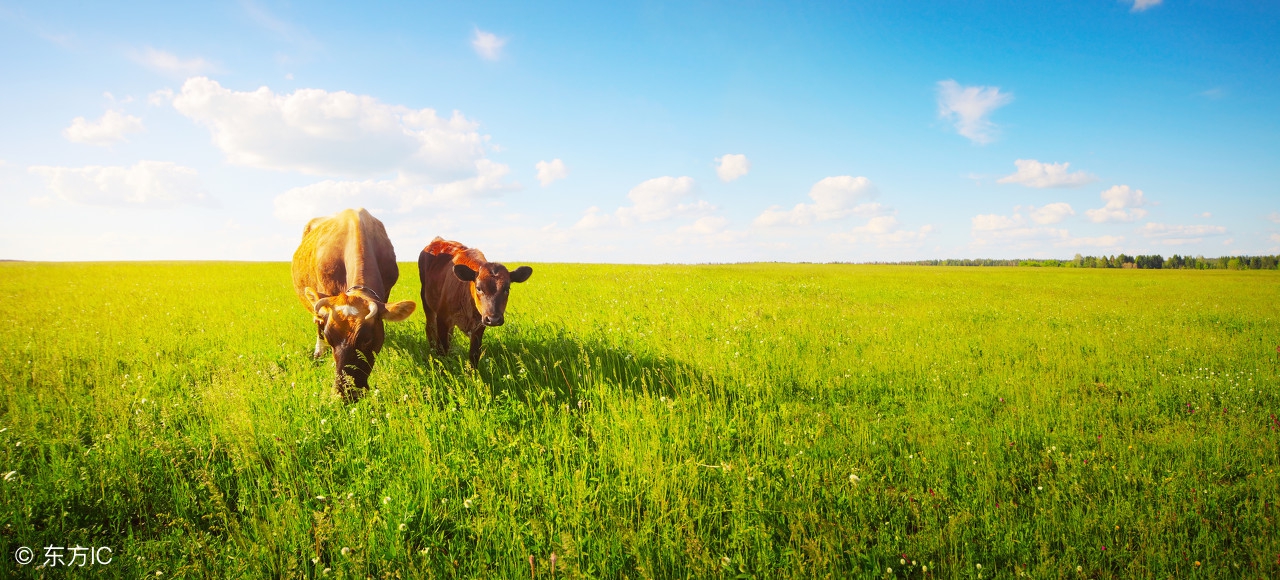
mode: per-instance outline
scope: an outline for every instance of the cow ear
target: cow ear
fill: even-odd
[[[524,282],[532,275],[533,271],[531,267],[527,266],[521,266],[510,273],[510,281],[513,283],[520,283]]]
[[[456,264],[454,267],[455,276],[464,281],[471,282],[476,280],[477,276],[477,272],[466,265]]]
[[[386,312],[383,316],[384,320],[395,322],[402,321],[406,319],[415,311],[416,305],[413,301],[406,300],[386,305]]]
[[[320,297],[316,291],[311,287],[307,286],[304,291],[304,295],[308,302],[314,304],[318,301]]]

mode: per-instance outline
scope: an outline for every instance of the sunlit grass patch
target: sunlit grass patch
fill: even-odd
[[[468,369],[462,347],[445,357],[428,356],[422,316],[391,324],[365,399],[347,406],[333,395],[331,360],[311,360],[315,326],[292,292],[287,264],[19,264],[0,264],[0,321],[0,548],[11,556],[19,546],[110,545],[118,558],[95,571],[129,578],[153,574],[225,577],[395,576],[521,577],[548,574],[552,552],[562,577],[996,577],[1266,576],[1277,575],[1278,381],[1280,279],[1274,272],[993,269],[788,265],[680,266],[536,265],[534,278],[513,290],[506,325],[488,332],[479,370]],[[417,299],[415,266],[406,264],[391,300]],[[39,574],[9,559],[0,565],[23,576]]]

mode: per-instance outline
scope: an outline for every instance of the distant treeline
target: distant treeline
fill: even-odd
[[[1011,266],[1034,267],[1099,268],[1172,269],[1210,269],[1255,270],[1266,269],[1275,270],[1280,262],[1280,255],[1246,256],[1226,256],[1211,258],[1175,255],[1165,258],[1160,255],[1145,255],[1131,256],[1123,254],[1112,256],[1083,256],[1077,253],[1072,260],[1049,259],[1045,260],[1017,259],[1004,260],[986,259],[957,259],[925,260],[888,263],[902,265],[958,266]]]

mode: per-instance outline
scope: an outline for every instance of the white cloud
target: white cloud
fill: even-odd
[[[1013,217],[994,214],[975,215],[971,220],[973,230],[978,231],[994,231],[1010,229],[1020,225],[1024,223],[1020,215],[1016,213]]]
[[[1001,93],[998,87],[972,86],[961,86],[952,79],[937,82],[939,118],[954,122],[957,132],[975,143],[984,144],[992,141],[997,128],[987,117],[996,109],[1012,102],[1013,96],[1009,93]]]
[[[400,180],[382,180],[348,181],[325,180],[320,182],[288,190],[274,199],[275,216],[284,221],[303,222],[318,216],[329,215],[344,208],[353,207],[363,207],[375,214],[389,212],[401,208],[404,199],[430,193],[426,190]]]
[[[634,204],[618,208],[612,215],[595,206],[589,207],[571,229],[580,230],[600,229],[609,226],[630,226],[638,222],[654,222],[681,216],[695,216],[713,211],[716,207],[703,200],[689,203],[681,203],[691,197],[694,189],[694,180],[686,176],[677,178],[665,176],[644,181],[630,190],[627,196]],[[705,230],[717,224],[723,226],[722,219],[708,216],[687,227]],[[681,228],[680,233],[705,233],[698,230]]]
[[[1103,235],[1105,236],[1082,238],[1070,238],[1054,245],[1061,247],[1098,247],[1111,248],[1118,247],[1124,240],[1124,236],[1119,236]]]
[[[1203,241],[1204,237],[1224,235],[1227,231],[1225,227],[1210,225],[1174,225],[1154,223],[1149,222],[1140,230],[1144,237],[1153,239],[1156,243],[1164,245],[1181,245],[1199,243]]]
[[[183,205],[210,206],[215,205],[198,179],[196,170],[170,162],[142,161],[130,167],[108,166],[89,166],[78,168],[42,166],[29,167],[29,172],[47,178],[50,193],[66,201],[90,205],[161,208]],[[41,203],[48,200],[37,198],[32,202]]]
[[[1131,0],[1132,4],[1131,12],[1140,12],[1161,4],[1163,0]]]
[[[396,171],[437,184],[468,178],[484,155],[487,137],[477,132],[478,124],[455,111],[450,118],[441,118],[432,108],[416,109],[385,104],[371,96],[304,88],[289,94],[275,94],[266,86],[251,92],[232,91],[205,77],[189,78],[171,102],[177,111],[210,129],[214,143],[233,164],[330,176],[377,177]]]
[[[900,224],[896,217],[892,215],[881,215],[870,218],[864,225],[856,227],[847,232],[833,234],[828,238],[833,241],[855,244],[860,243],[872,243],[881,248],[892,247],[905,247],[919,245],[933,229],[933,225],[925,225],[917,230],[907,230],[899,228]]]
[[[1280,212],[1273,212],[1268,215],[1266,219],[1275,223],[1280,223]]]
[[[1210,225],[1171,225],[1148,222],[1140,230],[1143,236],[1152,239],[1157,243],[1165,245],[1180,245],[1202,242],[1204,237],[1222,235],[1227,231],[1225,227]]]
[[[654,243],[669,246],[674,246],[682,248],[690,248],[695,246],[705,248],[718,248],[733,247],[747,238],[750,232],[744,230],[728,230],[729,219],[719,216],[704,216],[690,224],[679,227],[672,233],[656,235],[653,239]]]
[[[1098,180],[1095,176],[1083,171],[1069,172],[1069,163],[1043,163],[1037,160],[1019,159],[1014,162],[1017,168],[1015,173],[999,179],[998,183],[1014,183],[1037,188],[1066,187],[1076,187]]]
[[[1069,216],[1075,215],[1074,211],[1069,204],[1062,202],[1048,204],[1038,209],[1030,209],[1029,214],[1033,222],[1042,225],[1046,225],[1059,223]]]
[[[878,203],[854,204],[858,201],[876,196],[876,187],[865,177],[845,176],[829,177],[822,179],[811,187],[809,196],[815,203],[810,204],[800,203],[790,210],[783,210],[778,206],[773,206],[767,209],[753,221],[756,226],[794,225],[799,226],[807,225],[816,221],[824,221],[843,218],[852,215],[858,215],[867,217],[883,213],[888,209]]]
[[[1204,219],[1208,219],[1212,217],[1212,213],[1210,212],[1202,212],[1204,213],[1197,214],[1194,216]]]
[[[1145,216],[1147,212],[1140,208],[1147,203],[1141,190],[1132,189],[1126,185],[1117,185],[1101,193],[1101,198],[1107,202],[1103,208],[1086,210],[1086,214],[1090,220],[1096,223],[1117,222],[1132,222]]]
[[[686,176],[678,178],[667,176],[646,180],[633,188],[627,195],[634,205],[620,208],[615,212],[622,225],[629,225],[633,222],[648,222],[666,219],[679,215],[685,215],[713,210],[714,206],[702,200],[689,204],[683,204],[679,202],[691,196],[695,180]]]
[[[598,206],[593,206],[585,210],[583,217],[572,227],[575,229],[595,229],[600,228],[612,223],[613,219],[610,214],[602,212]]]
[[[714,160],[717,164],[716,171],[719,178],[724,182],[731,182],[745,175],[749,172],[751,166],[750,162],[744,154],[727,154]]]
[[[274,199],[275,216],[281,220],[299,222],[319,216],[328,215],[347,207],[365,207],[374,213],[387,212],[404,212],[423,207],[450,208],[467,207],[472,199],[496,194],[514,188],[502,181],[509,171],[508,166],[485,159],[476,161],[475,176],[441,184],[434,184],[402,174],[393,179],[354,181],[327,180],[301,187],[289,189]]]
[[[147,101],[150,106],[162,106],[171,102],[174,96],[172,89],[164,88],[152,92],[148,94]]]
[[[180,77],[204,74],[217,71],[217,67],[212,63],[200,57],[183,59],[171,53],[148,47],[139,51],[135,51],[132,55],[135,61],[159,72]]]
[[[143,131],[143,125],[140,118],[123,114],[114,110],[108,110],[99,120],[91,122],[82,117],[76,117],[63,133],[66,138],[73,142],[95,145],[109,145],[118,141],[125,140],[125,134]]]
[[[728,220],[720,216],[705,216],[688,225],[677,228],[677,233],[690,233],[708,235],[717,233],[724,229],[728,224]]]
[[[1275,242],[1280,243],[1280,234],[1271,234],[1269,238],[1270,238],[1271,241]]]
[[[561,159],[557,158],[550,162],[545,161],[540,161],[536,164],[537,174],[537,178],[543,187],[548,187],[553,181],[564,179],[568,177],[568,171],[565,165]]]
[[[1026,217],[1016,212],[1011,216],[992,214],[977,215],[971,218],[972,232],[975,245],[1000,244],[1023,248],[1029,247],[1038,242],[1053,242],[1060,245],[1071,240],[1069,233],[1066,229],[1028,226]]]
[[[472,40],[472,46],[478,55],[487,60],[498,60],[501,56],[502,49],[507,40],[499,37],[494,34],[475,28]]]

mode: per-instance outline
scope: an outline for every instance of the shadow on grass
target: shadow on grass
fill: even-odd
[[[504,394],[522,401],[576,404],[586,390],[602,385],[638,394],[673,397],[715,382],[710,375],[682,362],[618,346],[597,338],[578,336],[550,326],[523,327],[517,332],[492,331],[484,337],[484,348],[478,371],[471,368],[467,360],[468,339],[456,330],[450,354],[440,356],[430,350],[423,330],[388,333],[386,345],[410,353],[420,364],[457,377],[478,372],[481,381],[490,387],[495,397]]]

